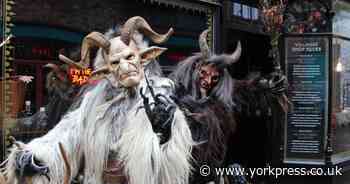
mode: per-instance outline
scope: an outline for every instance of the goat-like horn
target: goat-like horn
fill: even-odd
[[[210,49],[207,42],[207,38],[209,30],[208,29],[204,31],[200,34],[199,39],[199,43],[200,51],[202,54],[204,58],[205,59],[209,58],[211,54]]]
[[[91,75],[93,76],[94,75],[98,75],[103,74],[110,73],[110,70],[108,66],[101,66],[103,67],[96,69],[98,70],[93,71]]]
[[[96,32],[92,32],[84,38],[82,45],[81,54],[81,62],[82,62],[88,67],[90,59],[90,48],[96,46],[101,48],[107,52],[108,54],[110,45],[111,44],[108,39],[106,39],[104,35],[102,33]]]
[[[65,77],[64,78],[64,73],[61,68],[57,65],[52,63],[49,63],[43,66],[46,68],[49,68],[53,70],[55,74],[59,77],[60,80],[63,81]]]
[[[147,36],[154,42],[158,44],[162,43],[168,40],[169,38],[173,33],[174,32],[172,28],[170,28],[166,34],[159,34],[154,31],[150,26],[145,19],[139,16],[136,16],[131,18],[126,21],[121,32],[121,40],[127,45],[129,45],[130,41],[132,38],[136,30],[140,31],[142,33]]]
[[[59,54],[59,59],[64,62],[70,66],[72,66],[79,69],[83,69],[86,68],[84,64],[83,66],[81,62],[76,62],[61,54]]]
[[[45,68],[49,68],[55,71],[55,72],[59,72],[60,70],[59,66],[55,64],[51,63],[49,63],[43,66]]]
[[[241,56],[242,50],[241,42],[239,40],[236,47],[236,49],[230,56],[231,59],[229,59],[227,60],[227,64],[230,65],[238,61]]]
[[[238,61],[241,55],[242,50],[240,40],[237,45],[236,49],[233,54],[230,55],[228,54],[215,55],[209,58],[207,62],[212,63],[216,63],[218,67],[225,67],[229,66]]]
[[[105,77],[111,72],[108,66],[102,66],[102,67],[92,72],[90,79],[95,80],[99,80]]]
[[[70,65],[81,69],[85,69],[89,67],[90,61],[90,49],[93,47],[99,47],[105,50],[105,52],[108,52],[109,50],[110,44],[109,40],[107,40],[103,34],[98,32],[92,32],[86,36],[83,40],[81,50],[81,59],[79,62],[75,62],[72,60],[60,54],[59,57],[59,59],[66,63]]]
[[[68,161],[68,158],[65,150],[62,144],[59,141],[58,145],[59,143],[59,147],[61,155],[62,155],[65,166],[66,171],[65,169],[64,183],[62,184],[68,184],[70,183],[71,171],[71,167]]]

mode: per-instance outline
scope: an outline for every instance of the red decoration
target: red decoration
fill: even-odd
[[[262,20],[265,26],[267,32],[269,32],[273,34],[280,33],[282,29],[283,23],[283,15],[286,7],[286,3],[282,0],[278,1],[280,2],[276,1],[270,0],[272,1],[261,1],[262,9],[263,7],[262,16]]]

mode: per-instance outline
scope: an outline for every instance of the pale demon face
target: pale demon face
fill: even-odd
[[[149,62],[153,61],[162,53],[166,50],[166,48],[154,47],[156,46],[149,47],[142,50],[138,49],[133,42],[130,42],[129,46],[128,46],[120,40],[120,37],[113,38],[115,39],[110,40],[111,44],[109,55],[105,58],[108,58],[108,65],[109,69],[113,74],[118,84],[124,87],[132,87],[138,85],[144,76],[144,68]]]

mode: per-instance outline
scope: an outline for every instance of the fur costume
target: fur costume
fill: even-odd
[[[203,165],[208,165],[212,171],[216,168],[223,167],[226,156],[228,141],[229,136],[234,132],[236,124],[232,115],[230,109],[234,107],[234,103],[231,94],[233,93],[234,83],[226,68],[220,69],[220,79],[210,92],[209,96],[202,96],[198,82],[200,79],[200,72],[199,67],[204,63],[204,59],[208,53],[205,53],[201,48],[201,52],[190,57],[181,62],[170,76],[176,83],[177,92],[176,95],[179,106],[185,110],[187,118],[189,122],[193,138],[199,144],[193,147],[194,167],[194,172],[190,179],[190,183],[197,184],[203,184],[211,182],[219,183],[221,177],[212,172],[210,176],[201,176],[198,169]],[[241,50],[238,46],[232,61],[238,60]],[[202,41],[203,37],[203,34],[208,34],[206,30],[200,37],[200,46],[203,47]]]
[[[44,112],[40,109],[34,114],[28,117],[25,112],[19,113],[17,123],[15,127],[11,128],[11,135],[17,139],[23,142],[27,142],[32,139],[43,135],[43,132],[46,132],[51,129],[60,121],[62,117],[68,110],[73,101],[75,96],[79,90],[77,86],[72,85],[68,73],[68,65],[63,65],[59,66],[51,63],[44,66],[52,70],[46,75],[46,87],[48,94],[48,103],[44,107]],[[25,132],[31,132],[30,134]]]
[[[206,165],[210,167],[212,171],[216,168],[222,167],[224,164],[227,148],[228,137],[234,132],[236,124],[231,113],[228,112],[221,103],[212,99],[204,100],[196,100],[191,96],[183,93],[184,90],[178,90],[177,95],[178,100],[177,103],[184,111],[191,130],[193,139],[196,141],[197,145],[193,147],[192,156],[193,154],[193,173],[190,178],[190,183],[197,184],[204,184],[213,181],[218,182],[220,178],[216,176],[213,171],[207,176],[201,176],[200,169],[201,166]]]
[[[194,174],[191,179],[191,183],[206,183],[209,181],[219,182],[218,176],[214,176],[204,177],[198,174],[199,167],[205,163],[212,167],[228,167],[234,159],[230,158],[232,154],[229,150],[237,148],[232,143],[233,133],[236,127],[236,120],[240,120],[241,116],[255,116],[258,111],[271,115],[271,108],[266,107],[274,106],[278,108],[284,104],[274,104],[270,103],[270,99],[282,99],[284,88],[279,86],[271,80],[267,80],[255,75],[247,80],[242,81],[234,80],[228,72],[227,67],[239,60],[241,53],[241,46],[239,42],[234,53],[217,55],[211,52],[206,42],[208,29],[200,35],[199,43],[202,52],[197,53],[181,62],[170,76],[176,83],[178,90],[177,96],[180,106],[189,112],[185,114],[189,121],[194,140],[203,143],[194,147],[193,156],[195,160],[195,169]],[[205,95],[201,90],[202,87],[209,89],[207,84],[201,85],[201,76],[203,71],[206,76],[212,70],[201,70],[205,66],[211,66],[219,73],[219,77],[210,78],[209,80],[218,80]],[[231,183],[246,183],[245,178],[231,178]],[[264,86],[268,81],[271,86]]]
[[[50,180],[38,174],[31,177],[34,184],[61,184],[67,175],[64,162],[59,150],[59,142],[65,148],[70,166],[69,180],[78,175],[83,164],[83,184],[108,184],[104,177],[110,163],[117,163],[115,168],[122,175],[122,179],[110,183],[117,184],[187,184],[190,173],[191,148],[193,144],[190,130],[182,112],[176,107],[171,124],[171,136],[164,144],[160,144],[160,133],[154,132],[153,126],[145,110],[143,100],[140,96],[139,90],[144,89],[144,95],[151,98],[150,91],[144,77],[140,76],[139,81],[135,79],[134,72],[128,73],[126,79],[130,79],[135,85],[127,87],[118,78],[119,71],[112,68],[118,65],[115,60],[111,60],[114,51],[133,51],[137,54],[143,49],[137,41],[141,34],[128,31],[135,26],[144,26],[142,30],[146,29],[148,35],[152,30],[142,17],[133,17],[126,22],[123,29],[128,35],[122,34],[111,39],[95,32],[88,35],[85,39],[82,49],[82,62],[88,51],[85,44],[98,44],[102,49],[101,54],[109,54],[103,56],[105,64],[111,67],[97,85],[88,90],[75,108],[65,115],[58,125],[42,137],[33,140],[25,145],[20,145],[13,148],[7,162],[5,174],[9,184],[22,184],[20,175],[16,169],[17,165],[16,158],[21,152],[28,151],[33,153],[37,163],[41,163],[49,168],[48,176]],[[147,77],[154,92],[169,98],[174,93],[174,83],[170,80],[159,76],[151,68],[146,71],[140,70]],[[119,59],[121,64],[141,57],[137,56],[124,55]],[[146,47],[146,52],[159,49]],[[154,34],[150,36],[155,41],[159,37]],[[144,67],[138,64],[139,60],[135,60],[136,67]],[[106,67],[102,64],[100,69],[106,72]],[[74,63],[79,67],[85,63]],[[70,59],[59,56],[66,61]]]

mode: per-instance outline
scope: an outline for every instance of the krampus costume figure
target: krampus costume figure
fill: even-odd
[[[142,34],[148,36],[153,42],[160,43],[165,42],[172,33],[172,29],[166,34],[162,35],[156,34],[142,17],[132,17],[124,24],[118,37],[108,38],[104,35],[97,32],[91,33],[84,38],[81,51],[82,59],[79,63],[75,63],[68,58],[61,55],[61,59],[81,67],[88,67],[90,46],[100,46],[104,64],[99,66],[94,73],[104,76],[97,85],[86,93],[78,108],[66,114],[56,127],[43,137],[37,138],[25,145],[17,144],[11,152],[7,161],[5,173],[8,183],[23,184],[24,179],[30,178],[34,184],[60,184],[64,181],[65,165],[59,150],[59,142],[65,148],[69,164],[69,180],[78,175],[80,170],[84,175],[83,184],[105,184],[109,183],[118,184],[186,184],[189,177],[192,139],[190,130],[183,114],[169,98],[173,91],[174,85],[170,80],[157,76],[153,72],[144,70],[144,66],[151,62],[166,49],[154,46],[150,47],[143,41]]]
[[[214,172],[214,168],[225,167],[237,167],[238,165],[232,163],[228,157],[227,152],[230,145],[231,138],[236,127],[235,119],[237,119],[236,115],[244,113],[249,110],[251,104],[260,104],[259,102],[255,102],[248,98],[253,97],[257,99],[264,95],[264,91],[270,90],[278,93],[283,92],[283,87],[277,85],[284,80],[281,80],[276,83],[262,78],[255,78],[251,80],[243,81],[235,81],[228,72],[227,67],[239,60],[241,53],[241,46],[239,42],[234,53],[230,55],[226,54],[216,55],[211,52],[207,44],[206,38],[208,33],[208,29],[200,35],[199,42],[201,52],[182,61],[170,76],[176,83],[178,103],[181,108],[185,111],[190,124],[191,129],[194,141],[201,143],[193,148],[193,156],[196,164],[194,174],[191,179],[191,183],[205,183],[212,181],[219,182],[219,178],[213,171],[211,176],[204,177],[199,174],[199,167],[205,165],[210,166]],[[245,177],[229,177],[230,183],[246,183]],[[269,82],[270,86],[263,85]]]
[[[68,65],[63,65],[59,66],[55,64],[50,63],[46,65],[45,64],[45,68],[49,68],[51,71],[47,74],[46,79],[46,86],[48,97],[48,102],[45,106],[45,111],[47,118],[46,126],[41,128],[50,129],[54,127],[61,119],[64,114],[65,114],[72,103],[79,89],[79,87],[72,84],[69,78],[69,71]],[[38,122],[40,122],[40,111],[33,115],[32,119],[33,125]],[[37,125],[40,126],[42,125]]]
[[[31,116],[25,118],[25,113],[21,114],[16,126],[12,128],[11,133],[16,139],[21,141],[26,142],[36,137],[44,135],[41,133],[47,131],[54,127],[61,119],[64,114],[66,113],[73,102],[76,95],[80,87],[72,84],[69,78],[68,71],[68,65],[63,65],[59,66],[51,63],[46,65],[45,64],[45,68],[50,68],[51,70],[46,77],[46,88],[48,92],[48,103],[44,107],[44,111],[40,110]],[[31,134],[23,134],[23,131],[32,132]]]
[[[75,97],[78,92],[80,87],[72,84],[69,78],[69,66],[64,64],[64,65],[59,66],[55,64],[48,64],[44,66],[52,70],[46,75],[46,87],[48,94],[48,102],[45,107],[47,115],[49,121],[47,124],[47,128],[50,129],[54,126],[60,121],[62,117],[67,111],[73,102]]]

